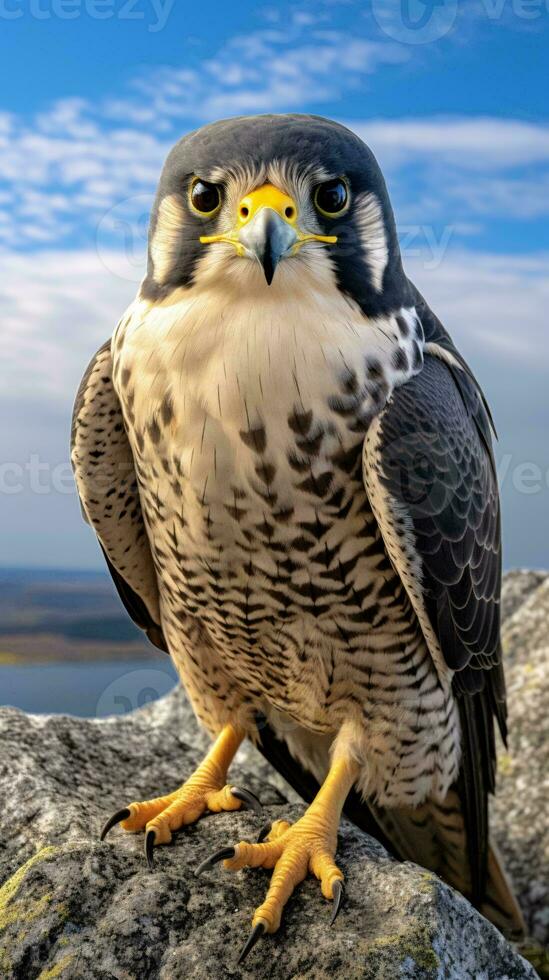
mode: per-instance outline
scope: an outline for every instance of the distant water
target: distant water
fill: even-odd
[[[167,694],[176,683],[177,677],[170,660],[159,656],[158,658],[104,662],[31,664],[22,666],[0,665],[0,704],[14,706],[33,713],[66,713],[84,717],[103,717],[113,714],[123,714]]]

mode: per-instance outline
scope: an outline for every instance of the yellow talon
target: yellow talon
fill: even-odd
[[[357,774],[356,764],[343,758],[335,760],[322,787],[302,818],[292,825],[283,820],[274,822],[267,836],[259,843],[240,842],[233,848],[224,849],[202,864],[198,873],[208,869],[222,859],[226,870],[236,870],[246,867],[272,868],[273,872],[265,900],[254,912],[252,933],[241,955],[245,956],[262,932],[274,933],[279,927],[284,907],[295,888],[310,872],[320,881],[323,897],[334,902],[333,920],[338,910],[342,892],[343,874],[335,862],[337,832],[343,804]]]
[[[243,732],[228,724],[221,732],[202,763],[184,784],[172,793],[143,802],[133,802],[110,818],[102,831],[101,840],[117,822],[128,832],[146,831],[146,854],[150,858],[153,845],[169,843],[172,837],[172,832],[196,821],[206,810],[216,813],[241,809],[243,801],[260,810],[259,802],[250,794],[226,783],[228,769],[244,736]]]

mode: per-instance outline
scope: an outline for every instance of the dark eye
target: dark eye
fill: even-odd
[[[200,179],[196,179],[191,187],[190,198],[192,206],[196,211],[204,215],[212,215],[219,207],[221,203],[221,192],[218,185],[204,181]]]
[[[340,213],[346,208],[348,201],[348,191],[346,183],[340,178],[336,178],[319,185],[314,192],[314,202],[315,206],[320,213],[327,216],[334,216]]]

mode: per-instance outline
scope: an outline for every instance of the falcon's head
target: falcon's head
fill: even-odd
[[[315,116],[292,114],[234,118],[210,124],[183,137],[170,152],[162,174],[151,219],[148,270],[141,295],[153,301],[164,300],[176,289],[215,283],[255,293],[275,286],[287,295],[307,277],[325,284],[330,277],[339,289],[354,299],[368,316],[385,313],[402,306],[409,287],[402,268],[393,215],[383,176],[371,151],[355,134],[335,122]]]

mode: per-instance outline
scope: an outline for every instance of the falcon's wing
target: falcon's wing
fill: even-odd
[[[397,390],[367,435],[364,451],[364,477],[369,498],[391,560],[405,586],[437,668],[454,670],[453,686],[459,705],[462,733],[462,764],[458,787],[463,807],[471,869],[473,900],[480,901],[485,884],[488,847],[487,793],[494,790],[495,768],[494,715],[505,739],[505,692],[501,660],[499,607],[501,578],[499,499],[487,412],[480,389],[445,334],[431,342],[427,332],[427,354],[422,372]]]
[[[81,382],[74,407],[71,442],[71,458],[84,518],[95,530],[119,595],[132,619],[144,630],[153,644],[167,652],[167,648],[160,624],[159,599],[156,575],[142,514],[133,456],[124,425],[122,410],[112,383],[110,340],[99,350],[90,363]]]

